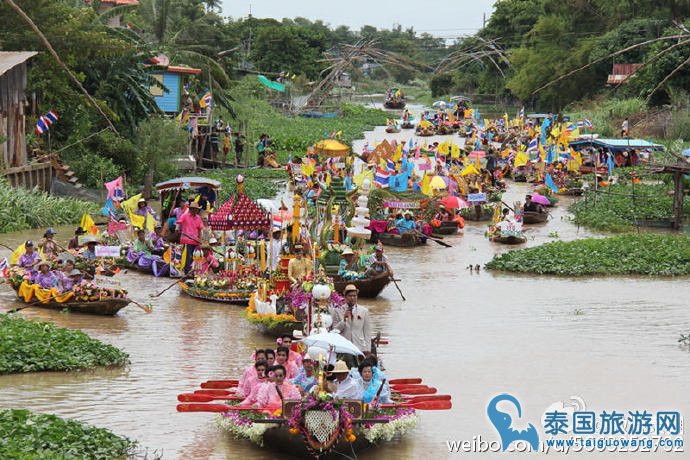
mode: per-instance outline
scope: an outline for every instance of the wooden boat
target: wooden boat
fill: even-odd
[[[123,308],[127,306],[132,301],[126,298],[104,298],[95,300],[83,301],[79,301],[72,299],[65,302],[58,302],[54,300],[50,300],[45,303],[34,300],[28,302],[24,302],[23,298],[19,297],[24,303],[31,304],[31,308],[44,308],[58,310],[63,310],[67,309],[71,312],[89,314],[108,316],[114,316]],[[20,286],[12,284],[13,289],[18,293]]]
[[[468,207],[460,210],[460,214],[465,221],[471,221],[475,222],[484,221],[490,221],[493,216],[493,209],[489,208],[482,207],[478,213],[475,207]]]
[[[534,224],[546,222],[548,218],[548,213],[544,212],[540,213],[540,212],[525,211],[523,214],[522,220],[523,224]]]
[[[507,236],[500,236],[490,237],[490,241],[503,244],[513,245],[522,244],[527,242],[527,238],[523,236],[524,237],[519,237],[512,235]]]
[[[569,188],[561,192],[560,190],[557,195],[568,196],[580,196],[584,193],[584,189],[582,188]]]
[[[402,129],[390,127],[386,127],[385,132],[388,133],[400,133]]]
[[[426,244],[426,238],[416,235],[408,233],[403,235],[397,234],[386,233],[382,233],[378,235],[378,239],[382,244],[390,246],[403,247],[411,247],[420,246]]]
[[[388,273],[384,273],[375,277],[365,278],[357,280],[343,280],[340,276],[334,275],[334,285],[335,289],[338,293],[342,294],[345,288],[349,284],[354,284],[359,290],[358,297],[371,298],[376,298],[380,293],[390,282],[390,277]]]
[[[404,122],[401,124],[401,128],[404,129],[413,129],[415,125],[411,122]]]
[[[458,222],[454,221],[443,221],[440,226],[433,229],[433,234],[444,235],[451,235],[456,234],[459,228]]]
[[[406,104],[404,100],[393,100],[389,99],[384,102],[384,108],[395,110],[404,108]]]
[[[191,297],[208,301],[245,305],[247,304],[253,291],[229,290],[222,292],[215,290],[199,288],[195,287],[189,280],[179,280],[178,284],[183,292]]]

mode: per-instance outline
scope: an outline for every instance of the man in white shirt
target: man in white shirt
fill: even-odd
[[[344,361],[338,360],[332,373],[336,377],[337,389],[334,395],[335,398],[340,399],[362,399],[363,390],[360,381],[350,375],[350,371]]]

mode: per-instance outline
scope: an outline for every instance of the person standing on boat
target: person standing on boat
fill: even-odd
[[[200,205],[196,202],[192,201],[188,207],[188,211],[178,218],[176,225],[181,231],[180,243],[184,245],[187,253],[184,263],[184,272],[187,273],[192,265],[192,255],[195,249],[200,243],[200,238],[201,230],[205,228],[202,218],[199,215]]]
[[[302,245],[296,245],[294,248],[295,254],[295,258],[291,259],[288,265],[288,278],[292,285],[296,285],[312,273],[312,261],[304,257],[304,250]]]
[[[277,269],[280,260],[280,256],[282,252],[283,246],[282,237],[281,239],[282,232],[281,228],[278,227],[273,229],[272,236],[270,244],[270,270],[272,271]]]
[[[44,234],[42,239],[38,242],[38,249],[42,251],[45,258],[48,259],[54,259],[57,254],[58,250],[58,244],[54,240],[55,231],[51,228],[48,228]]]
[[[332,330],[338,332],[344,337],[349,340],[363,352],[369,351],[371,347],[372,328],[368,313],[368,309],[357,304],[359,290],[354,284],[349,284],[345,287],[344,294],[346,305],[344,311],[340,308],[332,308],[331,313],[333,320]]]

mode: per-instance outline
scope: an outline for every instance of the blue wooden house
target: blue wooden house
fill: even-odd
[[[191,75],[197,75],[201,73],[201,69],[179,66],[175,66],[169,65],[169,60],[165,55],[160,55],[155,58],[152,58],[149,62],[160,67],[165,67],[164,71],[153,76],[168,90],[167,92],[158,86],[152,86],[150,90],[159,108],[167,114],[177,115],[181,110],[182,96],[185,81]]]

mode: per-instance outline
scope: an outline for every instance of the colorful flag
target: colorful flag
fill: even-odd
[[[49,123],[43,115],[42,115],[38,117],[38,119],[35,128],[36,133],[40,136],[49,130]]]
[[[0,273],[5,279],[7,276],[7,270],[8,262],[7,258],[4,258],[0,259]]]
[[[119,177],[109,182],[103,183],[108,192],[106,198],[112,198],[113,200],[120,201],[124,198],[123,183],[123,179],[121,175]]]
[[[578,128],[580,129],[584,128],[584,122],[582,121],[578,121],[577,124]]]
[[[539,139],[535,138],[528,144],[527,149],[528,151],[537,149],[538,147],[538,140]]]
[[[377,187],[382,188],[388,188],[389,184],[389,178],[390,174],[386,171],[378,167],[374,176],[374,182]]]
[[[558,193],[558,188],[554,182],[553,179],[549,173],[546,173],[544,182],[547,187],[551,189],[554,193]]]
[[[396,163],[390,159],[387,159],[386,162],[386,169],[389,171],[395,172],[396,168]]]
[[[57,113],[52,109],[50,111],[45,114],[45,119],[48,121],[49,125],[50,125],[57,121],[58,119],[59,118]]]
[[[585,118],[584,121],[584,122],[588,129],[592,129],[593,128],[593,124],[592,123],[589,119]]]
[[[212,96],[210,92],[211,91],[207,91],[200,97],[199,104],[201,108],[206,108],[211,106],[212,102]]]
[[[525,110],[524,106],[523,106],[520,111],[519,113],[519,117],[520,119],[524,119],[525,117]]]
[[[92,235],[98,235],[99,231],[93,219],[89,213],[84,213],[81,220],[80,225],[86,232]]]

